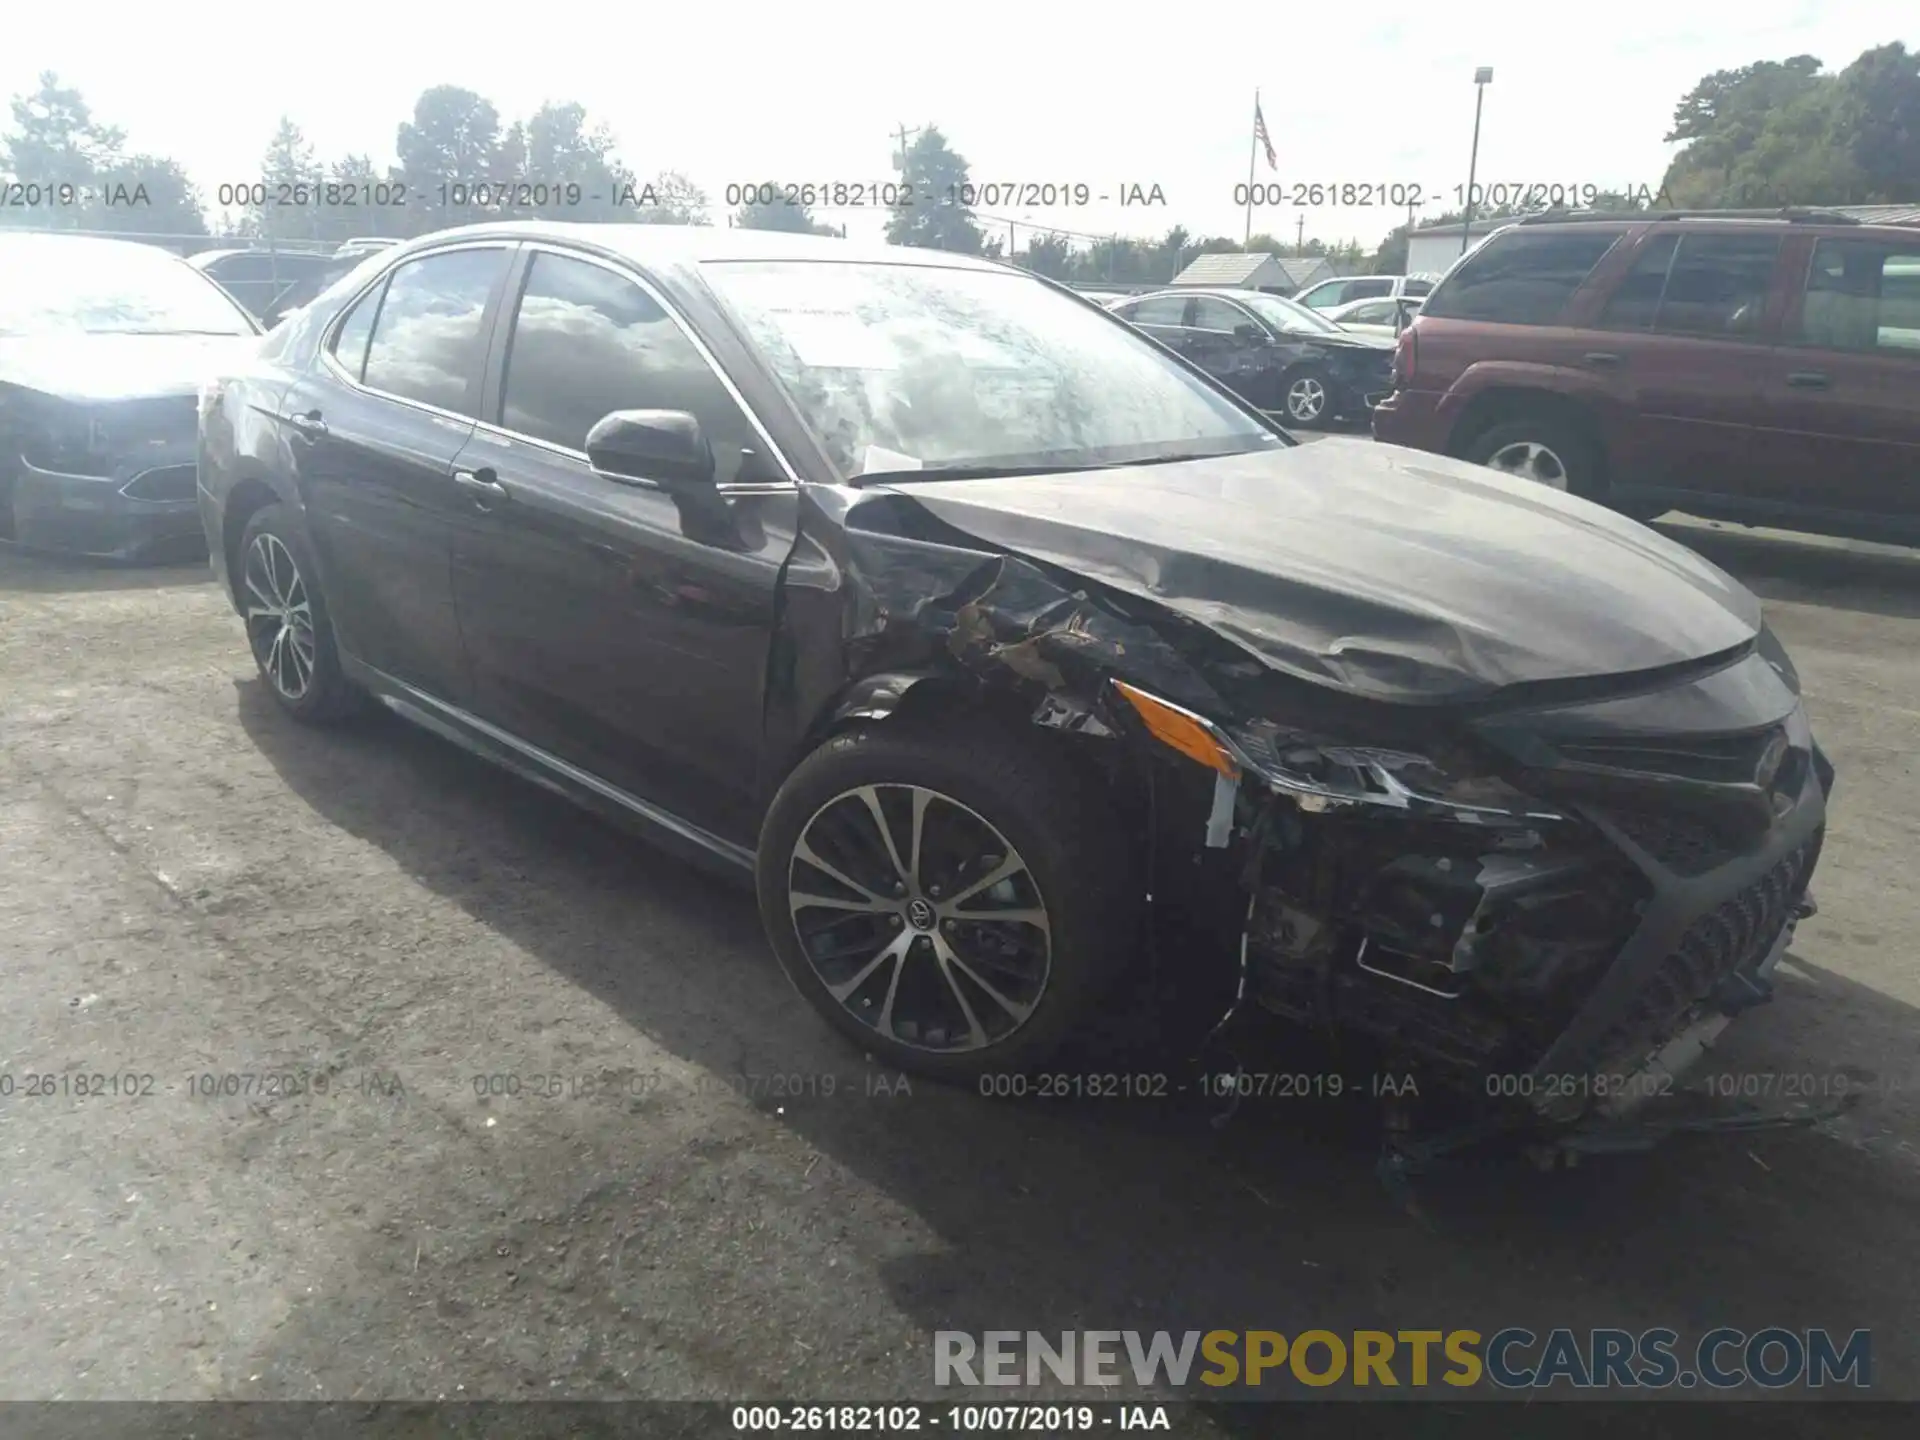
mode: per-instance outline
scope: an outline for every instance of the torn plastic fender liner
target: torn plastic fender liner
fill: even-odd
[[[974,541],[929,516],[916,499],[882,493],[846,507],[835,530],[844,587],[843,632],[849,678],[897,658],[943,655],[983,680],[1023,682],[1046,691],[1077,690],[1092,698],[1109,674],[1127,675],[1183,704],[1220,711],[1224,702],[1191,662],[1149,624],[1125,618],[1099,594],[1098,586]]]
[[[770,748],[786,758],[767,777],[773,785],[820,731],[847,718],[882,718],[895,710],[911,690],[930,679],[960,677],[1025,696],[1036,725],[1107,739],[1119,733],[1120,704],[1108,682],[1122,677],[1201,715],[1225,715],[1231,708],[1197,666],[1151,624],[1128,617],[1099,586],[971,541],[928,516],[916,501],[895,494],[806,487],[798,543],[783,575],[779,629],[769,667],[767,713]],[[1208,843],[1224,846],[1231,834],[1237,775],[1217,776]]]

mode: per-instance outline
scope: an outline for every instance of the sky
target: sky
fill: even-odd
[[[549,101],[577,100],[615,132],[622,157],[641,175],[677,168],[705,187],[719,222],[728,184],[774,178],[796,183],[889,182],[894,127],[936,124],[968,162],[976,185],[1087,185],[1090,204],[993,210],[999,220],[1098,234],[1158,235],[1177,222],[1196,234],[1242,236],[1256,88],[1280,164],[1256,163],[1257,181],[1338,185],[1419,186],[1427,219],[1456,206],[1472,146],[1476,66],[1491,66],[1477,159],[1481,184],[1657,187],[1673,148],[1663,142],[1676,102],[1707,72],[1809,52],[1836,69],[1870,46],[1900,40],[1920,49],[1920,7],[1911,0],[1619,0],[1607,6],[1381,0],[1348,17],[1338,7],[1242,3],[1108,9],[1108,24],[1084,7],[836,3],[627,7],[470,5],[467,18],[408,0],[214,11],[82,2],[14,6],[0,53],[0,90],[19,95],[47,68],[81,90],[99,120],[125,128],[129,146],[182,161],[210,204],[219,183],[252,180],[280,115],[291,115],[324,159],[357,150],[391,162],[396,128],[425,87],[451,82],[487,95],[510,121]],[[1407,215],[1404,207],[1281,206],[1255,210],[1254,231],[1374,245]],[[884,212],[820,212],[857,235],[879,234]],[[1136,185],[1165,204],[1119,206],[1121,191]]]

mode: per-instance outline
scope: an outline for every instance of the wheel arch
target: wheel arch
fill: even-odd
[[[235,605],[245,605],[240,590],[243,572],[238,551],[248,524],[259,511],[276,503],[293,503],[260,474],[249,474],[235,482],[227,494],[221,511],[221,553],[226,565],[227,588]]]
[[[1462,458],[1476,439],[1494,426],[1521,419],[1544,416],[1575,431],[1590,446],[1603,484],[1607,478],[1608,458],[1600,416],[1589,403],[1554,390],[1516,385],[1495,385],[1475,394],[1452,426],[1445,453]]]

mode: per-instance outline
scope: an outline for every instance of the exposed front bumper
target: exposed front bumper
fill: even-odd
[[[192,559],[204,553],[204,539],[193,489],[194,457],[191,445],[181,449],[152,450],[102,476],[76,475],[38,468],[21,457],[13,466],[7,493],[0,497],[10,508],[11,538],[24,549],[119,561]]]
[[[1587,817],[1641,873],[1650,889],[1639,923],[1564,1030],[1533,1067],[1536,1096],[1560,1096],[1567,1103],[1537,1106],[1548,1118],[1567,1118],[1596,1095],[1636,1096],[1648,1090],[1634,1079],[1674,1065],[1673,1041],[1680,1036],[1718,1030],[1715,1019],[1729,1019],[1771,998],[1770,974],[1786,947],[1819,859],[1834,771],[1823,751],[1806,737],[1807,770],[1793,803],[1754,846],[1701,873],[1685,874],[1662,854],[1603,813],[1589,812]],[[1620,1083],[1595,1088],[1555,1083],[1559,1078],[1599,1075]]]

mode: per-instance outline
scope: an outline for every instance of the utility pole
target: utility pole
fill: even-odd
[[[896,168],[904,175],[906,170],[909,140],[918,136],[924,127],[906,127],[902,124],[897,126],[894,135],[898,145],[898,153]]]
[[[1480,67],[1475,71],[1476,103],[1472,145],[1460,251],[1463,256],[1468,249],[1475,208],[1475,192],[1477,169],[1477,155],[1485,88],[1493,79],[1492,67]]]

